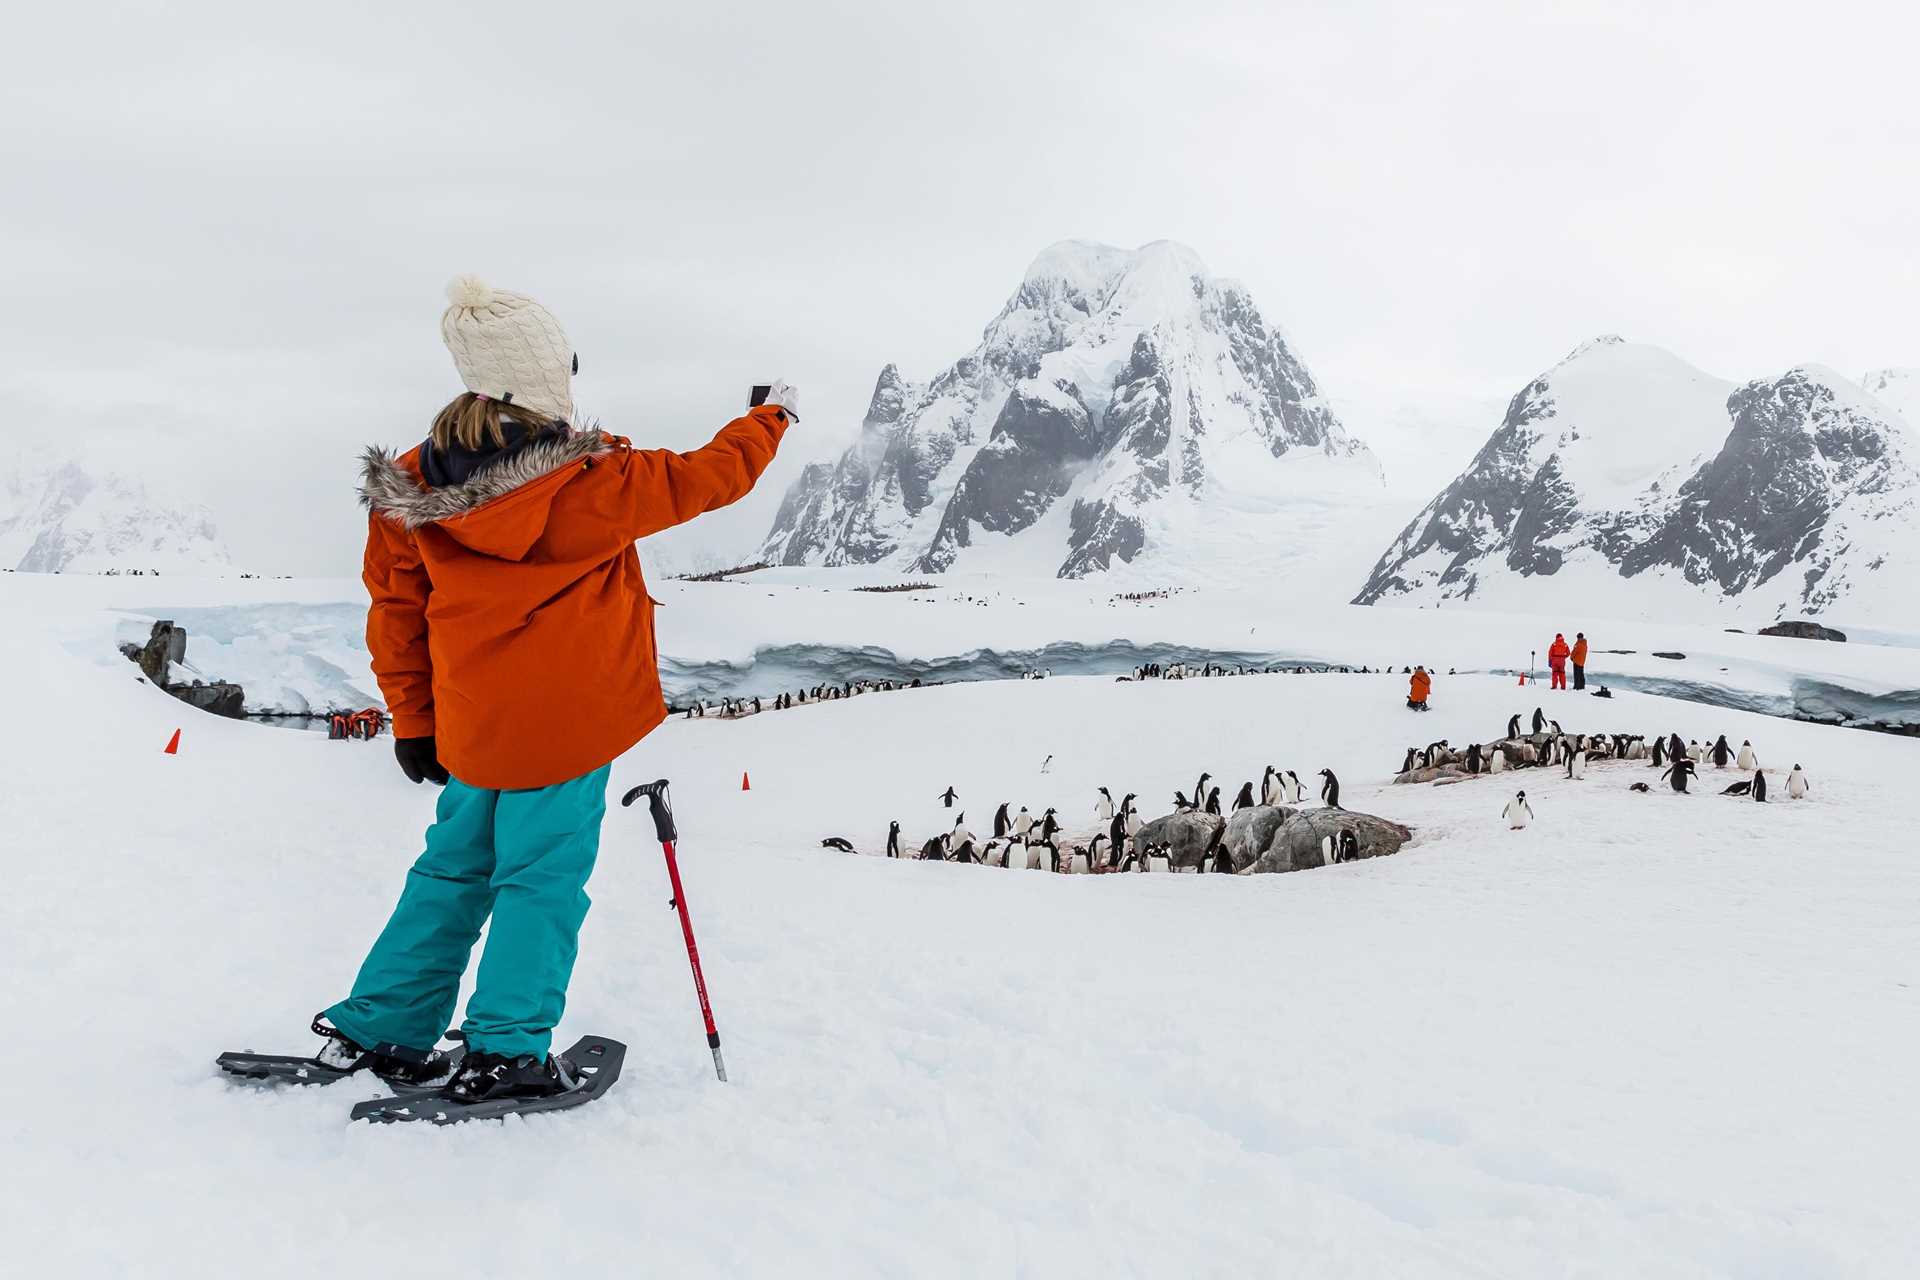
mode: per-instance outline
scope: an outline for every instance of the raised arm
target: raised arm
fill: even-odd
[[[665,450],[633,450],[625,459],[624,499],[631,537],[640,538],[686,522],[706,512],[728,505],[747,494],[772,460],[791,418],[786,408],[766,404],[727,424],[709,444],[686,454]]]
[[[362,574],[370,599],[366,636],[373,669],[388,706],[396,738],[426,737],[435,734],[434,709],[425,610],[432,586],[411,533],[378,513],[372,515]]]

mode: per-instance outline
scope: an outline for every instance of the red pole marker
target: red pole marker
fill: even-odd
[[[719,1036],[713,1016],[677,865],[675,846],[677,835],[668,795],[668,780],[663,779],[634,787],[623,796],[621,803],[625,808],[643,795],[648,798],[657,836],[662,845],[673,893],[671,904],[677,911],[691,966],[695,988],[718,1078],[722,1083],[727,1081]]]
[[[164,754],[174,755],[178,753],[181,736],[181,730],[176,727],[163,751]]]
[[[750,790],[750,784],[748,774],[743,771],[741,791],[746,791]]]

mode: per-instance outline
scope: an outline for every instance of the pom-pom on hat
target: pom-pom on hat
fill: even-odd
[[[460,275],[447,285],[448,307],[440,321],[443,337],[466,389],[472,393],[569,422],[572,418],[571,377],[578,363],[558,320],[544,307],[524,295],[492,287],[475,275]]]

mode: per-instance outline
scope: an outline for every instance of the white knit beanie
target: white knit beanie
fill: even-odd
[[[450,304],[441,321],[443,337],[466,388],[472,393],[570,422],[572,418],[571,378],[578,364],[558,320],[547,309],[524,295],[493,288],[474,275],[461,275],[448,284],[447,294]]]

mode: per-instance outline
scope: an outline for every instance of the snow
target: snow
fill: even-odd
[[[1726,400],[1735,385],[1708,375],[1659,346],[1627,342],[1611,335],[1584,343],[1545,376],[1556,414],[1536,445],[1535,470],[1554,455],[1583,507],[1608,511],[1632,506],[1644,487],[1670,469],[1688,475],[1701,458],[1717,450],[1727,434]]]
[[[14,880],[0,904],[0,960],[12,975],[16,1028],[128,1067],[61,1106],[9,1107],[1,1124],[10,1257],[87,1276],[311,1267],[315,1251],[401,1260],[412,1275],[492,1274],[584,1264],[668,1274],[1235,1274],[1382,1275],[1907,1276],[1916,1250],[1914,910],[1920,871],[1897,833],[1920,743],[1623,693],[1608,703],[1443,675],[1428,717],[1406,716],[1400,676],[1269,676],[1135,685],[1055,678],[880,694],[732,723],[672,721],[615,767],[614,786],[670,775],[683,832],[681,865],[734,1082],[714,1083],[657,852],[637,814],[611,812],[562,1038],[596,1030],[631,1044],[625,1077],[603,1101],[565,1116],[446,1130],[347,1128],[343,1114],[365,1085],[268,1094],[214,1077],[219,1048],[301,1049],[307,1017],[339,993],[389,908],[434,796],[402,781],[385,748],[204,717],[69,648],[113,604],[264,604],[267,588],[314,601],[323,585],[0,577],[0,653],[18,722],[0,800]],[[817,843],[833,833],[874,852],[891,817],[922,839],[950,821],[934,795],[951,782],[978,826],[1001,799],[1087,822],[1098,782],[1160,801],[1204,768],[1236,783],[1267,764],[1340,773],[1348,805],[1407,821],[1420,834],[1400,856],[1288,876],[1070,878],[832,854]],[[1769,770],[1805,763],[1816,790],[1799,804],[1626,792],[1645,766],[1596,764],[1583,782],[1523,774],[1538,821],[1516,834],[1499,821],[1507,780],[1412,788],[1385,784],[1409,740],[1484,735],[1535,702],[1588,727],[1752,739]],[[986,607],[751,583],[657,589],[673,644],[716,643],[743,618],[779,614],[792,633],[852,628],[937,649],[964,616],[1018,636],[1051,634],[1069,610],[1005,596]],[[1513,638],[1485,615],[1371,613],[1413,625],[1428,656],[1500,661]],[[1871,648],[1726,636],[1723,649],[1875,666]],[[1183,597],[1125,615],[1198,634],[1227,625],[1228,608]],[[45,1054],[13,1054],[14,1081],[45,1085]],[[1416,634],[1373,630],[1371,644],[1410,658]],[[184,722],[180,756],[158,748]]]
[[[1871,395],[1900,414],[1909,430],[1920,428],[1920,369],[1892,368],[1870,372],[1861,379],[1861,386]]]

